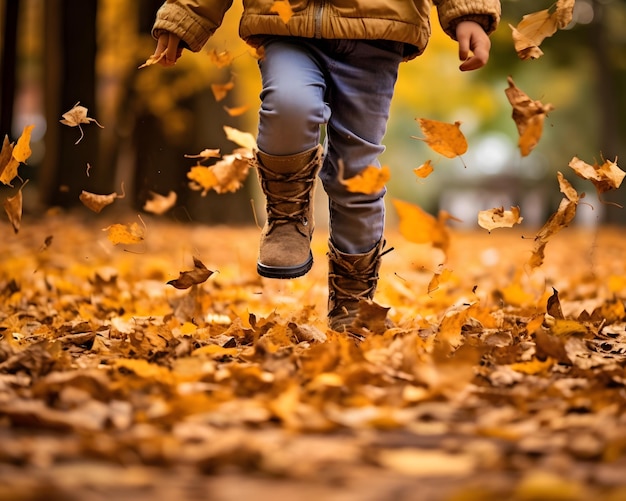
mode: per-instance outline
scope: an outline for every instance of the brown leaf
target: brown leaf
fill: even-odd
[[[205,282],[214,272],[207,269],[205,265],[197,258],[193,256],[194,270],[179,272],[179,276],[177,279],[168,281],[167,284],[179,289],[187,289],[195,285]]]
[[[97,213],[101,212],[103,208],[111,204],[119,197],[117,193],[113,193],[106,195],[95,194],[87,191],[83,190],[79,196],[80,201],[88,208]]]
[[[548,314],[557,319],[563,319],[564,317],[561,307],[558,292],[558,290],[553,287],[553,293],[548,300],[546,310]]]
[[[22,209],[23,201],[22,190],[20,189],[15,196],[6,198],[3,204],[5,210],[14,230],[16,234],[19,232],[21,222],[22,214]]]
[[[468,147],[466,138],[460,130],[461,122],[448,123],[422,118],[417,119],[417,120],[426,138],[413,138],[423,140],[430,148],[448,158],[453,158],[461,155],[466,152]]]
[[[626,173],[617,166],[617,157],[614,162],[606,160],[601,166],[597,162],[592,165],[588,164],[576,157],[573,157],[569,164],[576,174],[583,179],[590,180],[594,185],[599,195],[613,189],[617,189],[621,185]]]
[[[522,156],[527,156],[538,143],[543,131],[543,125],[546,115],[555,108],[550,104],[544,105],[539,101],[531,100],[525,93],[515,86],[513,79],[509,76],[507,79],[509,86],[504,92],[513,108],[512,116],[517,126],[519,137],[518,145]]]

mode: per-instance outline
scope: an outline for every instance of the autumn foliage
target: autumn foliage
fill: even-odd
[[[326,236],[320,227],[312,243],[317,264],[307,277],[289,281],[264,280],[255,274],[256,228],[225,229],[173,224],[165,216],[177,204],[177,192],[151,193],[142,213],[121,221],[108,210],[126,193],[80,193],[81,212],[66,215],[52,209],[39,221],[23,216],[20,165],[29,160],[32,126],[27,126],[15,143],[5,137],[0,154],[0,181],[14,192],[2,202],[11,228],[0,248],[0,499],[87,499],[95,492],[113,492],[125,498],[184,499],[191,487],[205,494],[221,484],[223,499],[278,499],[277,483],[287,484],[290,498],[312,491],[315,499],[331,499],[338,491],[346,499],[391,499],[418,488],[422,500],[466,500],[621,499],[625,497],[626,441],[626,244],[620,230],[568,228],[585,198],[567,178],[566,171],[602,194],[620,188],[626,173],[612,160],[564,159],[553,185],[562,198],[557,208],[537,230],[522,228],[524,207],[487,207],[477,213],[475,232],[457,232],[448,224],[457,218],[444,210],[435,216],[413,203],[391,197],[398,224],[385,235],[395,250],[385,256],[376,303],[363,304],[362,315],[375,315],[387,329],[359,340],[326,328]],[[224,135],[235,147],[226,152],[210,147],[186,155],[188,188],[204,194],[239,191],[247,178],[256,145],[254,135],[224,125]],[[423,184],[444,159],[460,159],[465,169],[473,168],[462,157],[473,147],[462,132],[463,124],[416,117],[415,139],[427,144],[434,156],[410,168]],[[574,0],[559,0],[552,8],[526,16],[512,30],[515,49],[522,60],[540,58],[542,41],[570,23]],[[554,107],[530,97],[508,76],[505,92],[517,130],[520,157],[531,155],[542,137],[544,121]],[[390,166],[369,166],[352,178],[339,177],[350,192],[379,193],[395,172]],[[103,127],[79,103],[61,117],[60,126],[78,127],[80,141],[91,123]],[[274,1],[272,10],[287,24],[293,13],[289,1]],[[212,50],[206,55],[216,67],[228,67],[233,55]],[[211,85],[216,102],[226,98],[235,83]],[[159,61],[151,56],[140,68],[146,72]],[[218,479],[224,478],[243,491],[231,492]],[[236,116],[244,107],[226,110]]]

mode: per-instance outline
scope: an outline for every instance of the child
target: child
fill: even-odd
[[[285,279],[302,276],[310,270],[313,262],[310,246],[313,231],[312,194],[318,173],[329,199],[330,216],[328,321],[330,329],[358,333],[364,325],[358,317],[359,302],[373,299],[384,245],[384,190],[374,194],[352,193],[340,182],[338,171],[341,162],[345,178],[351,178],[369,165],[381,166],[377,158],[385,150],[381,144],[385,131],[399,63],[414,58],[424,51],[430,35],[431,0],[289,0],[293,14],[286,24],[272,9],[274,0],[245,0],[239,34],[250,46],[263,48],[260,66],[262,85],[257,142],[258,148],[253,162],[266,198],[267,220],[262,231],[257,269],[262,277]],[[158,11],[152,34],[158,40],[154,57],[163,56],[159,64],[171,67],[181,55],[183,47],[198,52],[219,26],[233,0],[167,0]],[[442,29],[458,42],[461,71],[478,69],[486,64],[490,49],[489,34],[495,30],[500,18],[500,0],[434,0]],[[324,149],[319,143],[321,125],[327,126]]]

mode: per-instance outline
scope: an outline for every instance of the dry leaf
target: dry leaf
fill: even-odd
[[[91,193],[83,190],[79,197],[80,201],[88,208],[97,213],[101,212],[103,208],[111,204],[119,197],[117,193],[112,193],[107,195],[103,195]]]
[[[244,114],[245,112],[249,110],[250,106],[248,105],[242,105],[244,106],[234,107],[228,107],[224,106],[224,110],[232,117],[240,116]]]
[[[446,224],[446,220],[455,219],[450,214],[444,211],[440,211],[437,219],[423,210],[419,206],[397,199],[392,200],[399,217],[399,231],[408,241],[420,244],[429,244],[447,253],[450,237]]]
[[[75,144],[78,144],[84,136],[81,124],[88,124],[93,122],[101,128],[104,128],[96,120],[87,116],[88,110],[86,107],[80,106],[78,101],[72,109],[62,115],[63,119],[60,122],[71,127],[78,127],[81,134]]]
[[[22,215],[23,198],[22,193],[22,187],[18,191],[18,192],[15,196],[6,198],[3,204],[6,213],[12,225],[15,234],[18,233],[20,228]]]
[[[426,138],[422,138],[412,137],[415,139],[423,140],[430,148],[448,158],[452,158],[464,154],[467,150],[468,146],[466,138],[460,130],[461,122],[448,123],[421,118],[417,120]]]
[[[225,132],[227,139],[246,149],[251,152],[257,149],[256,140],[252,134],[245,132],[240,131],[237,129],[228,126],[224,126],[223,129]]]
[[[569,164],[576,174],[583,179],[590,180],[594,185],[599,195],[613,189],[618,189],[626,175],[626,173],[617,166],[617,157],[614,162],[606,160],[599,166],[597,162],[592,165],[588,164],[576,157],[574,157]]]
[[[148,212],[158,215],[162,215],[170,209],[175,205],[177,199],[177,195],[175,191],[170,191],[167,196],[166,196],[150,191],[149,193],[151,198],[145,202],[143,209]]]
[[[434,171],[434,168],[430,160],[427,160],[427,161],[418,167],[412,170],[417,177],[425,179],[427,177]]]
[[[152,55],[141,65],[137,68],[140,69],[156,64],[162,60],[165,56],[167,52],[163,51],[158,56]]]
[[[515,49],[519,57],[524,60],[531,59],[536,59],[542,56],[543,52],[539,47],[545,38],[552,36],[559,29],[563,29],[571,22],[575,0],[558,0],[554,7],[525,15],[516,27],[509,25],[512,30],[512,33]]]
[[[289,0],[275,0],[271,8],[270,7],[270,12],[278,14],[282,21],[287,24],[293,15],[293,11],[290,4]]]
[[[18,170],[20,163],[25,162],[30,156],[32,152],[30,146],[31,135],[34,125],[26,125],[16,143],[10,143],[8,136],[5,136],[0,154],[0,182],[11,187],[11,183],[18,174]]]
[[[205,160],[207,160],[211,158],[220,158],[220,150],[218,149],[204,149],[204,150],[200,152],[201,153],[195,155],[185,154],[184,157],[187,158],[199,158]]]
[[[519,137],[518,145],[522,156],[527,156],[538,143],[543,131],[543,125],[546,115],[555,108],[550,104],[544,105],[539,101],[530,99],[525,93],[515,86],[513,79],[509,76],[507,79],[509,86],[504,92],[513,108],[512,116],[517,126]]]
[[[202,196],[206,196],[209,190],[213,188],[217,183],[217,179],[211,167],[200,165],[195,165],[191,169],[186,175],[191,182],[189,186],[192,189],[198,191],[202,190]]]
[[[209,58],[212,63],[219,68],[228,67],[232,62],[233,58],[231,54],[227,51],[223,51],[218,53],[215,49],[211,49],[208,53]]]
[[[194,269],[189,271],[179,272],[179,276],[177,279],[168,281],[167,284],[179,289],[186,289],[191,287],[191,286],[205,282],[214,272],[207,269],[205,265],[197,258],[193,256]]]
[[[223,156],[223,158],[212,166],[210,168],[215,179],[212,189],[218,193],[234,192],[241,188],[248,174],[250,167],[250,157],[247,150],[235,150],[232,154]]]
[[[482,228],[487,229],[490,233],[494,228],[512,227],[516,224],[520,224],[524,218],[520,216],[520,208],[512,206],[510,210],[504,210],[503,207],[487,210],[479,211],[478,216],[478,223]]]
[[[107,236],[110,241],[115,245],[121,244],[126,245],[141,243],[145,237],[145,229],[137,223],[132,223],[130,224],[114,224],[102,229],[108,232]]]
[[[344,164],[340,160],[339,167],[339,181],[345,186],[349,192],[371,194],[380,192],[385,186],[391,175],[390,170],[388,166],[377,167],[372,165],[368,166],[356,175],[348,179],[343,179]]]
[[[224,99],[227,95],[234,87],[235,83],[231,81],[225,84],[211,84],[211,89],[215,99],[218,102]]]

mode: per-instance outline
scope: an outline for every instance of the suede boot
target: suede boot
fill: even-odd
[[[313,206],[312,201],[317,174],[321,166],[324,148],[318,146],[302,153],[286,156],[273,156],[259,151],[256,155],[255,162],[261,186],[266,198],[267,218],[261,236],[257,270],[260,275],[268,278],[289,279],[304,275],[311,269],[313,262],[310,244],[314,228]]]
[[[371,303],[378,283],[378,273],[381,262],[381,257],[393,249],[383,250],[385,243],[382,238],[371,251],[361,254],[346,254],[336,249],[330,240],[329,243],[329,271],[328,326],[333,330],[341,332],[348,331],[358,336],[369,327],[358,316],[363,303]],[[389,322],[383,318],[382,325],[389,326]]]

